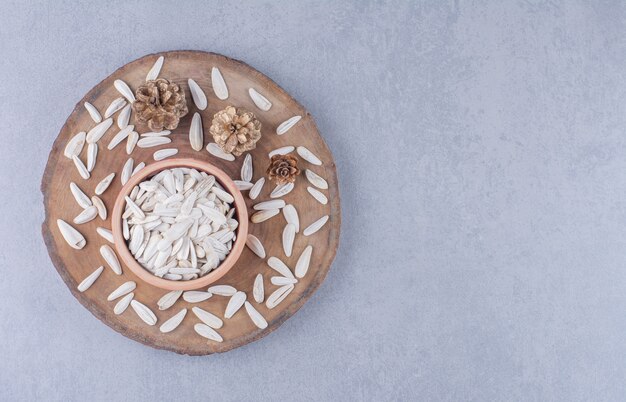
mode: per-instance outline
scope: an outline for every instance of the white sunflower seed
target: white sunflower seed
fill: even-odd
[[[223,338],[213,329],[207,325],[202,323],[198,323],[194,325],[194,329],[196,333],[203,337],[216,342],[222,342]]]
[[[107,301],[112,301],[127,294],[132,292],[136,287],[136,283],[133,281],[127,281],[121,285],[116,289],[109,294],[107,298]]]
[[[73,182],[71,182],[70,185],[70,189],[73,196],[80,207],[84,209],[89,207],[92,206],[92,203],[88,196]]]
[[[117,118],[117,122],[118,128],[123,129],[127,127],[128,127],[130,120],[131,112],[132,112],[130,103],[129,105],[124,106],[124,107],[120,113]]]
[[[100,114],[96,108],[92,104],[88,102],[84,102],[84,106],[88,112],[90,116],[95,123],[99,123],[103,120]]]
[[[297,212],[295,208],[292,204],[287,204],[282,210],[283,214],[287,222],[287,223],[294,224],[296,233],[299,233],[299,218]]]
[[[92,172],[95,167],[96,164],[98,151],[98,147],[97,143],[90,143],[89,145],[88,143],[87,156],[87,163],[86,167],[89,172]]]
[[[76,224],[83,224],[88,222],[92,220],[97,216],[98,212],[97,208],[95,206],[91,206],[85,209],[74,218],[73,223]]]
[[[130,236],[130,233],[127,219],[124,219],[122,220],[123,236],[125,240],[129,240]]]
[[[231,297],[227,305],[224,316],[226,319],[230,319],[242,306],[246,300],[246,295],[244,292],[238,291]]]
[[[153,155],[153,157],[155,161],[159,161],[175,155],[178,153],[178,149],[174,148],[165,148],[167,149],[163,149],[156,151]]]
[[[200,110],[205,110],[208,104],[206,96],[203,91],[200,87],[192,78],[188,79],[188,83],[193,100],[196,106]]]
[[[107,210],[105,205],[103,202],[98,196],[94,195],[95,196],[92,196],[91,200],[93,204],[97,210],[98,216],[99,214],[100,219],[105,220],[107,219]]]
[[[272,103],[265,97],[253,88],[249,88],[248,92],[251,98],[255,104],[258,108],[264,111],[269,111],[272,105]]]
[[[116,275],[122,275],[122,269],[116,254],[113,250],[109,245],[104,245],[100,247],[100,253],[105,261]]]
[[[133,169],[133,165],[134,161],[133,158],[129,158],[124,165],[122,170],[121,177],[121,181],[122,185],[125,185],[131,177]]]
[[[96,195],[100,195],[104,193],[108,188],[112,182],[115,176],[115,173],[110,173],[110,174],[100,181],[96,187],[95,190]]]
[[[159,74],[163,64],[164,58],[163,56],[159,56],[158,58],[147,74],[146,79],[146,81],[156,80]]]
[[[221,100],[226,100],[229,95],[227,87],[223,77],[220,71],[217,67],[212,67],[211,76],[212,81],[212,85],[215,95]]]
[[[81,152],[83,148],[86,141],[86,132],[79,132],[70,139],[67,144],[64,150],[64,156],[70,159],[74,156],[78,156]]]
[[[131,131],[128,136],[127,142],[126,145],[126,152],[129,156],[131,154],[138,143],[139,139],[139,136],[137,132],[133,131]]]
[[[165,310],[169,308],[175,304],[178,299],[179,299],[183,292],[182,290],[175,290],[167,293],[158,300],[157,305],[159,310]]]
[[[253,296],[254,300],[258,303],[262,303],[264,300],[264,290],[263,275],[259,273],[255,278],[253,286]]]
[[[271,283],[274,285],[279,286],[283,286],[291,284],[294,284],[298,282],[298,280],[294,278],[288,278],[281,276],[275,276],[271,278]]]
[[[249,192],[249,198],[253,200],[257,198],[261,191],[265,182],[265,177],[261,177],[252,187]]]
[[[125,200],[128,208],[133,214],[141,219],[145,219],[145,214],[141,208],[129,197],[125,195]]]
[[[290,257],[292,253],[294,240],[295,240],[295,233],[296,235],[295,225],[289,223],[285,227],[283,231],[282,238],[282,243],[284,252],[287,257]]]
[[[303,233],[305,236],[309,236],[315,233],[319,230],[325,225],[329,218],[329,217],[330,216],[326,215],[314,222],[305,229],[304,229]]]
[[[131,105],[135,100],[135,96],[133,92],[125,82],[121,80],[118,79],[114,81],[114,86],[120,94],[126,98]]]
[[[303,278],[306,274],[309,268],[312,251],[312,246],[310,245],[304,249],[299,258],[296,264],[295,271],[295,276],[298,278]]]
[[[266,306],[271,310],[284,300],[291,292],[294,288],[293,284],[290,285],[286,285],[281,287],[272,293],[268,298],[266,302]]]
[[[114,308],[114,312],[117,316],[121,314],[127,309],[134,297],[134,293],[129,293],[119,300],[116,304]]]
[[[235,185],[236,185],[239,190],[244,191],[251,189],[253,185],[252,183],[245,181],[238,180],[234,180]]]
[[[165,136],[169,136],[171,133],[171,131],[167,130],[162,130],[164,131],[156,132],[149,132],[141,134],[141,137],[146,137]]]
[[[145,235],[144,229],[141,225],[137,225],[132,228],[131,232],[131,236],[129,244],[129,249],[132,255],[136,255],[143,242]]]
[[[237,291],[235,288],[229,285],[215,285],[208,288],[207,291],[213,294],[221,296],[233,296]]]
[[[289,182],[287,183],[277,185],[270,195],[271,198],[278,198],[282,197],[291,192],[294,188],[294,183]]]
[[[219,329],[223,326],[223,322],[220,318],[213,314],[198,307],[192,307],[192,311],[202,322],[210,327],[215,329]]]
[[[297,149],[297,153],[304,159],[310,163],[318,166],[323,165],[321,161],[318,157],[305,147],[303,146],[298,146]]]
[[[156,137],[145,137],[138,140],[137,145],[138,147],[143,148],[147,148],[166,144],[171,143],[171,139],[169,137],[165,136],[160,136]]]
[[[159,329],[161,333],[168,333],[174,330],[178,327],[185,317],[187,313],[187,309],[183,308],[169,319],[161,325]]]
[[[289,278],[294,278],[293,274],[287,265],[279,259],[275,257],[271,257],[267,260],[267,264],[273,269],[283,276]]]
[[[203,146],[203,130],[201,118],[200,114],[197,111],[193,116],[189,132],[189,139],[191,147],[196,151],[200,151]]]
[[[134,125],[129,125],[124,128],[121,129],[111,140],[107,146],[107,150],[111,150],[128,137],[130,133],[134,130]]]
[[[272,158],[272,156],[277,155],[285,155],[294,151],[296,147],[292,146],[285,146],[280,148],[275,149],[268,154],[269,158]]]
[[[305,173],[306,177],[310,183],[317,187],[321,189],[328,189],[328,184],[326,180],[311,170],[306,168]]]
[[[253,322],[258,328],[263,329],[267,328],[268,324],[267,322],[261,314],[247,301],[245,303],[245,308],[249,316]]]
[[[90,130],[86,135],[86,143],[95,143],[99,141],[106,132],[111,126],[113,122],[113,118],[107,118],[107,119],[98,124]]]
[[[155,325],[157,322],[157,318],[155,315],[148,307],[136,300],[131,300],[130,304],[132,308],[136,313],[142,321],[151,326]]]
[[[84,179],[87,180],[90,178],[90,174],[88,170],[81,160],[80,160],[78,156],[75,155],[71,157],[78,171],[80,176]]]
[[[233,203],[234,201],[234,197],[230,194],[223,190],[215,186],[211,188],[211,192],[212,192],[221,200],[227,203]]]
[[[185,301],[189,303],[198,303],[206,300],[213,296],[212,295],[212,294],[208,292],[198,291],[185,291],[182,296]]]
[[[123,97],[119,97],[119,98],[114,99],[106,110],[104,116],[106,118],[108,118],[125,106],[127,102],[126,101]]]
[[[145,162],[142,162],[137,165],[136,165],[131,173],[131,177],[133,176],[142,169],[146,166]]]
[[[256,223],[260,223],[265,221],[277,215],[281,211],[278,209],[274,209],[272,210],[265,210],[254,213],[250,218],[251,222]]]
[[[114,243],[114,239],[111,231],[105,228],[99,227],[97,227],[96,230],[97,233],[102,237],[108,241],[113,244]]]
[[[89,275],[77,286],[77,290],[81,292],[81,293],[84,292],[91,287],[91,286],[98,278],[101,274],[104,268],[103,266],[100,266]]]
[[[216,143],[209,143],[206,148],[207,151],[214,156],[229,161],[234,161],[235,159],[234,155],[225,153]]]
[[[307,190],[310,195],[323,205],[325,205],[329,202],[326,196],[318,190],[308,185]]]
[[[282,209],[286,205],[284,200],[279,199],[277,200],[272,200],[259,203],[253,205],[253,209],[261,211],[264,210]]]
[[[63,237],[69,246],[75,249],[82,249],[86,245],[86,241],[84,237],[81,233],[66,222],[60,219],[57,219],[57,224],[60,231]]]
[[[297,115],[298,116],[294,116],[287,120],[282,123],[277,127],[276,132],[279,136],[284,134],[290,129],[298,122],[301,120],[301,116]]]
[[[258,238],[251,234],[247,234],[246,244],[250,250],[251,250],[258,256],[263,259],[264,259],[266,255],[265,250],[261,242]]]
[[[242,165],[241,172],[241,180],[245,182],[249,182],[251,181],[253,176],[253,171],[252,156],[249,152],[246,156]]]

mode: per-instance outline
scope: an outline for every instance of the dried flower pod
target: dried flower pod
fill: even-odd
[[[300,174],[300,170],[297,165],[299,160],[295,156],[287,154],[289,155],[276,155],[272,156],[267,172],[270,180],[274,180],[279,184],[284,184],[289,182],[293,183],[296,179],[296,176]]]
[[[183,89],[178,85],[170,82],[166,79],[161,79],[147,81],[144,84],[137,88],[135,101],[132,105],[136,122],[143,123],[147,123],[151,131],[172,130],[178,126],[180,119],[188,113],[188,110]]]
[[[257,119],[253,113],[237,107],[229,106],[214,115],[210,129],[210,132],[216,142],[224,152],[238,156],[245,152],[256,148],[256,143],[261,137],[261,122]]]

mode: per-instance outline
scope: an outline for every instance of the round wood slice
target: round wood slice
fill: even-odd
[[[153,347],[191,355],[201,355],[227,351],[259,339],[276,329],[299,309],[324,280],[337,251],[341,218],[336,168],[330,151],[319,133],[312,117],[304,108],[269,78],[243,63],[217,54],[195,51],[172,51],[143,57],[120,68],[96,86],[77,104],[61,130],[52,148],[42,181],[45,215],[42,231],[52,262],[74,296],[101,321],[125,336]],[[158,311],[157,300],[167,292],[143,282],[124,266],[122,276],[115,275],[105,263],[99,252],[100,246],[108,242],[96,233],[97,226],[111,229],[111,222],[97,219],[85,224],[75,226],[71,221],[82,211],[70,193],[69,182],[75,182],[87,195],[92,196],[97,184],[111,172],[117,173],[113,183],[101,197],[110,213],[116,196],[121,187],[120,177],[121,169],[129,157],[125,150],[125,141],[110,151],[106,149],[110,140],[119,130],[116,123],[118,112],[114,114],[114,124],[99,142],[97,162],[89,180],[82,179],[72,161],[63,155],[64,148],[74,134],[91,129],[95,124],[82,104],[86,101],[94,105],[103,115],[110,102],[121,96],[113,86],[115,79],[122,79],[135,91],[160,55],[165,58],[159,77],[178,83],[185,91],[189,112],[171,134],[172,143],[146,149],[136,147],[131,156],[136,163],[154,163],[153,154],[158,149],[175,147],[179,149],[178,157],[188,157],[208,161],[224,170],[232,179],[239,180],[244,154],[231,162],[214,157],[205,150],[193,151],[189,143],[188,132],[193,113],[197,111],[186,81],[192,77],[204,91],[208,99],[208,108],[201,112],[205,147],[212,139],[209,133],[212,115],[230,104],[254,112],[262,124],[262,137],[252,154],[254,167],[253,182],[265,175],[270,150],[285,146],[305,146],[322,160],[323,166],[314,166],[299,157],[302,173],[297,179],[295,189],[283,198],[297,209],[300,219],[300,233],[296,235],[292,257],[285,257],[282,246],[282,233],[286,223],[282,213],[260,224],[250,224],[250,232],[261,240],[267,252],[265,261],[253,254],[247,247],[231,271],[216,284],[227,284],[247,293],[247,299],[265,318],[270,326],[262,330],[254,325],[243,307],[230,319],[224,319],[224,326],[217,330],[225,340],[221,343],[209,341],[195,333],[193,325],[201,321],[190,311],[195,305],[222,318],[229,298],[216,295],[201,303],[191,304],[180,299],[168,310]],[[278,287],[270,284],[270,277],[279,275],[267,265],[266,261],[271,255],[280,258],[293,270],[299,256],[307,245],[314,246],[308,274],[296,284],[294,291],[273,310],[253,301],[252,290],[254,278],[259,272],[264,275],[265,299]],[[152,309],[158,318],[156,326],[146,325],[130,307],[121,315],[114,315],[113,308],[118,300],[107,302],[107,295],[123,283],[130,280],[137,282],[134,298]],[[308,182],[303,173],[308,168],[328,180],[329,190],[321,190],[330,201],[323,206],[307,192]],[[57,219],[62,219],[71,224],[85,236],[88,244],[81,250],[72,249],[64,240],[57,226]],[[212,89],[211,69],[214,65],[220,69],[229,90],[229,98],[224,101],[218,99]],[[187,315],[177,330],[164,334],[159,331],[160,325],[183,308],[189,309]],[[77,291],[77,285],[101,264],[106,267],[99,279],[84,294]],[[248,88],[255,88],[274,105],[265,113],[255,105],[248,94]],[[304,228],[324,215],[330,215],[328,223],[316,233],[306,238],[302,233]],[[250,212],[253,204],[267,200],[275,185],[267,181],[259,197],[253,201],[243,192]],[[279,124],[295,115],[301,115],[302,119],[284,135],[278,136],[275,131]],[[131,122],[140,134],[150,131],[145,125],[136,124],[132,115]],[[79,156],[86,163],[87,145]]]

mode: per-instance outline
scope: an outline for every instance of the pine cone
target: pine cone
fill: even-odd
[[[253,113],[240,108],[236,108],[232,106],[229,106],[214,115],[210,130],[215,142],[221,147],[224,152],[238,156],[245,152],[256,148],[256,143],[261,137],[261,122],[257,119]]]
[[[276,180],[278,184],[283,184],[289,182],[293,183],[296,179],[296,176],[300,174],[300,170],[297,165],[299,160],[295,156],[289,155],[273,155],[267,171],[270,180]]]
[[[135,117],[135,121],[142,123],[147,123],[149,128],[154,131],[171,130],[175,129],[178,125],[181,118],[187,114],[188,110],[183,89],[179,85],[172,83],[165,79],[160,79],[148,81],[137,89],[136,94],[136,99],[132,106]]]

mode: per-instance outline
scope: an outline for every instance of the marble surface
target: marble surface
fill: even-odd
[[[109,401],[200,400],[621,400],[626,393],[626,149],[626,5],[622,2],[538,1],[251,1],[242,3],[209,1],[4,1],[0,15],[0,73],[2,140],[0,151],[0,262],[4,276],[0,282],[0,394],[3,400],[105,400]],[[43,210],[39,186],[48,153],[60,127],[83,94],[118,67],[144,54],[173,49],[205,49],[243,60],[274,79],[311,111],[336,158],[341,186],[343,221],[340,251],[325,283],[297,315],[263,340],[222,355],[193,358],[147,348],[110,330],[75,301],[53,268],[40,235]]]

